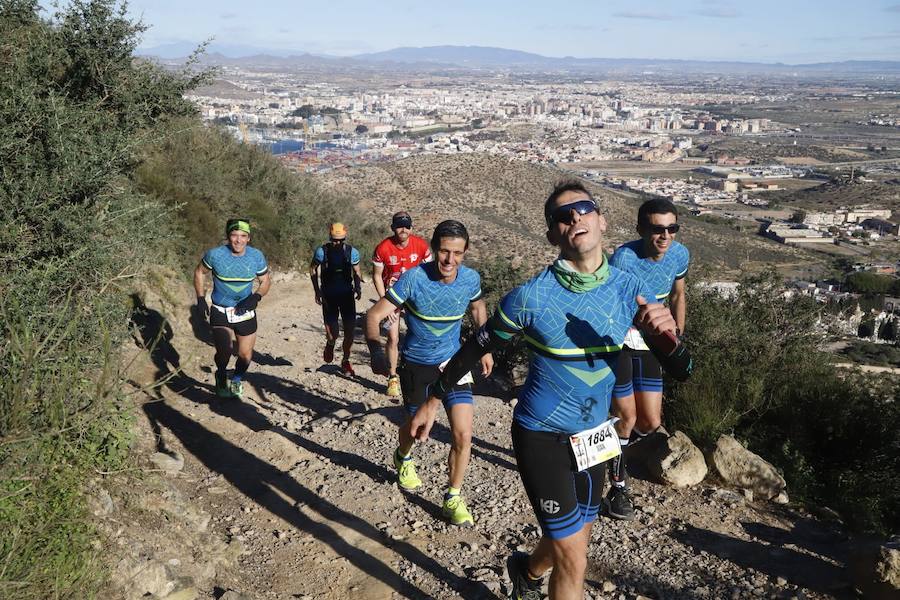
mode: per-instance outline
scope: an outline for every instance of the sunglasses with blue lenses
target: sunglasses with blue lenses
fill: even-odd
[[[585,199],[557,207],[549,214],[548,225],[555,223],[560,223],[568,225],[572,224],[573,220],[572,216],[573,211],[579,215],[583,216],[591,212],[597,211],[597,206],[593,200]]]

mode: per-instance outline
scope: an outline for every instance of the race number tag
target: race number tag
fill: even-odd
[[[620,419],[615,417],[594,428],[570,436],[570,442],[576,462],[578,470],[582,471],[597,464],[604,462],[621,454],[621,449],[618,436],[613,425]]]
[[[474,378],[471,372],[467,372],[456,384],[457,385],[474,384]],[[444,369],[449,362],[450,358],[439,365],[440,370],[442,373]]]
[[[255,317],[255,311],[253,310],[246,311],[239,314],[236,311],[235,307],[225,307],[225,314],[228,322],[233,324],[247,321]]]

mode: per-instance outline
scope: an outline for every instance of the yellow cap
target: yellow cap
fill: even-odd
[[[346,226],[342,223],[337,222],[330,225],[330,237],[333,239],[344,239],[347,235],[347,230]]]

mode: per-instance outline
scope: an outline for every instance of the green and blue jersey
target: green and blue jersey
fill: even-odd
[[[205,253],[202,259],[202,264],[213,272],[213,280],[212,303],[224,307],[234,307],[242,300],[251,295],[254,279],[267,273],[268,267],[266,260],[262,252],[248,245],[241,256],[236,256],[232,253],[230,245],[225,244],[209,250]]]
[[[401,351],[404,359],[417,364],[430,365],[440,364],[452,357],[460,347],[461,322],[470,303],[479,300],[482,296],[480,275],[474,270],[460,264],[456,279],[450,283],[443,284],[436,261],[421,264],[403,273],[400,277],[387,291],[385,297],[396,306],[404,308],[407,332]]]
[[[582,292],[572,291],[562,286],[549,268],[505,296],[489,323],[495,335],[505,340],[521,333],[531,353],[529,374],[520,394],[514,413],[514,420],[525,429],[570,434],[595,427],[607,419],[615,380],[614,368],[625,336],[638,309],[636,298],[638,294],[647,296],[649,289],[634,276],[611,266],[608,278],[595,288]]]
[[[645,298],[649,302],[664,302],[668,297],[676,280],[683,278],[687,275],[690,257],[688,249],[677,241],[673,241],[668,249],[661,259],[657,261],[645,256],[643,239],[638,239],[624,244],[617,248],[610,260],[611,266],[635,275],[653,291],[653,296]]]
[[[632,274],[645,283],[653,294],[644,298],[649,302],[665,302],[671,292],[675,281],[683,278],[687,275],[690,257],[688,249],[677,241],[673,241],[667,251],[660,260],[655,261],[645,255],[643,239],[638,239],[624,244],[617,248],[610,260],[611,265]],[[632,327],[625,339],[625,345],[634,350],[648,350],[649,348],[638,330]]]

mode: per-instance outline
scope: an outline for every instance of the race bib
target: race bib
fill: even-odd
[[[614,426],[619,419],[615,417],[593,428],[570,436],[570,444],[572,448],[578,470],[581,471],[622,454],[618,436]]]
[[[457,385],[474,384],[474,378],[471,372],[467,372],[456,384]],[[439,365],[439,369],[441,373],[449,362],[450,358]]]
[[[228,322],[233,324],[247,321],[255,317],[255,311],[253,310],[246,311],[238,314],[235,307],[225,307],[225,314]]]

